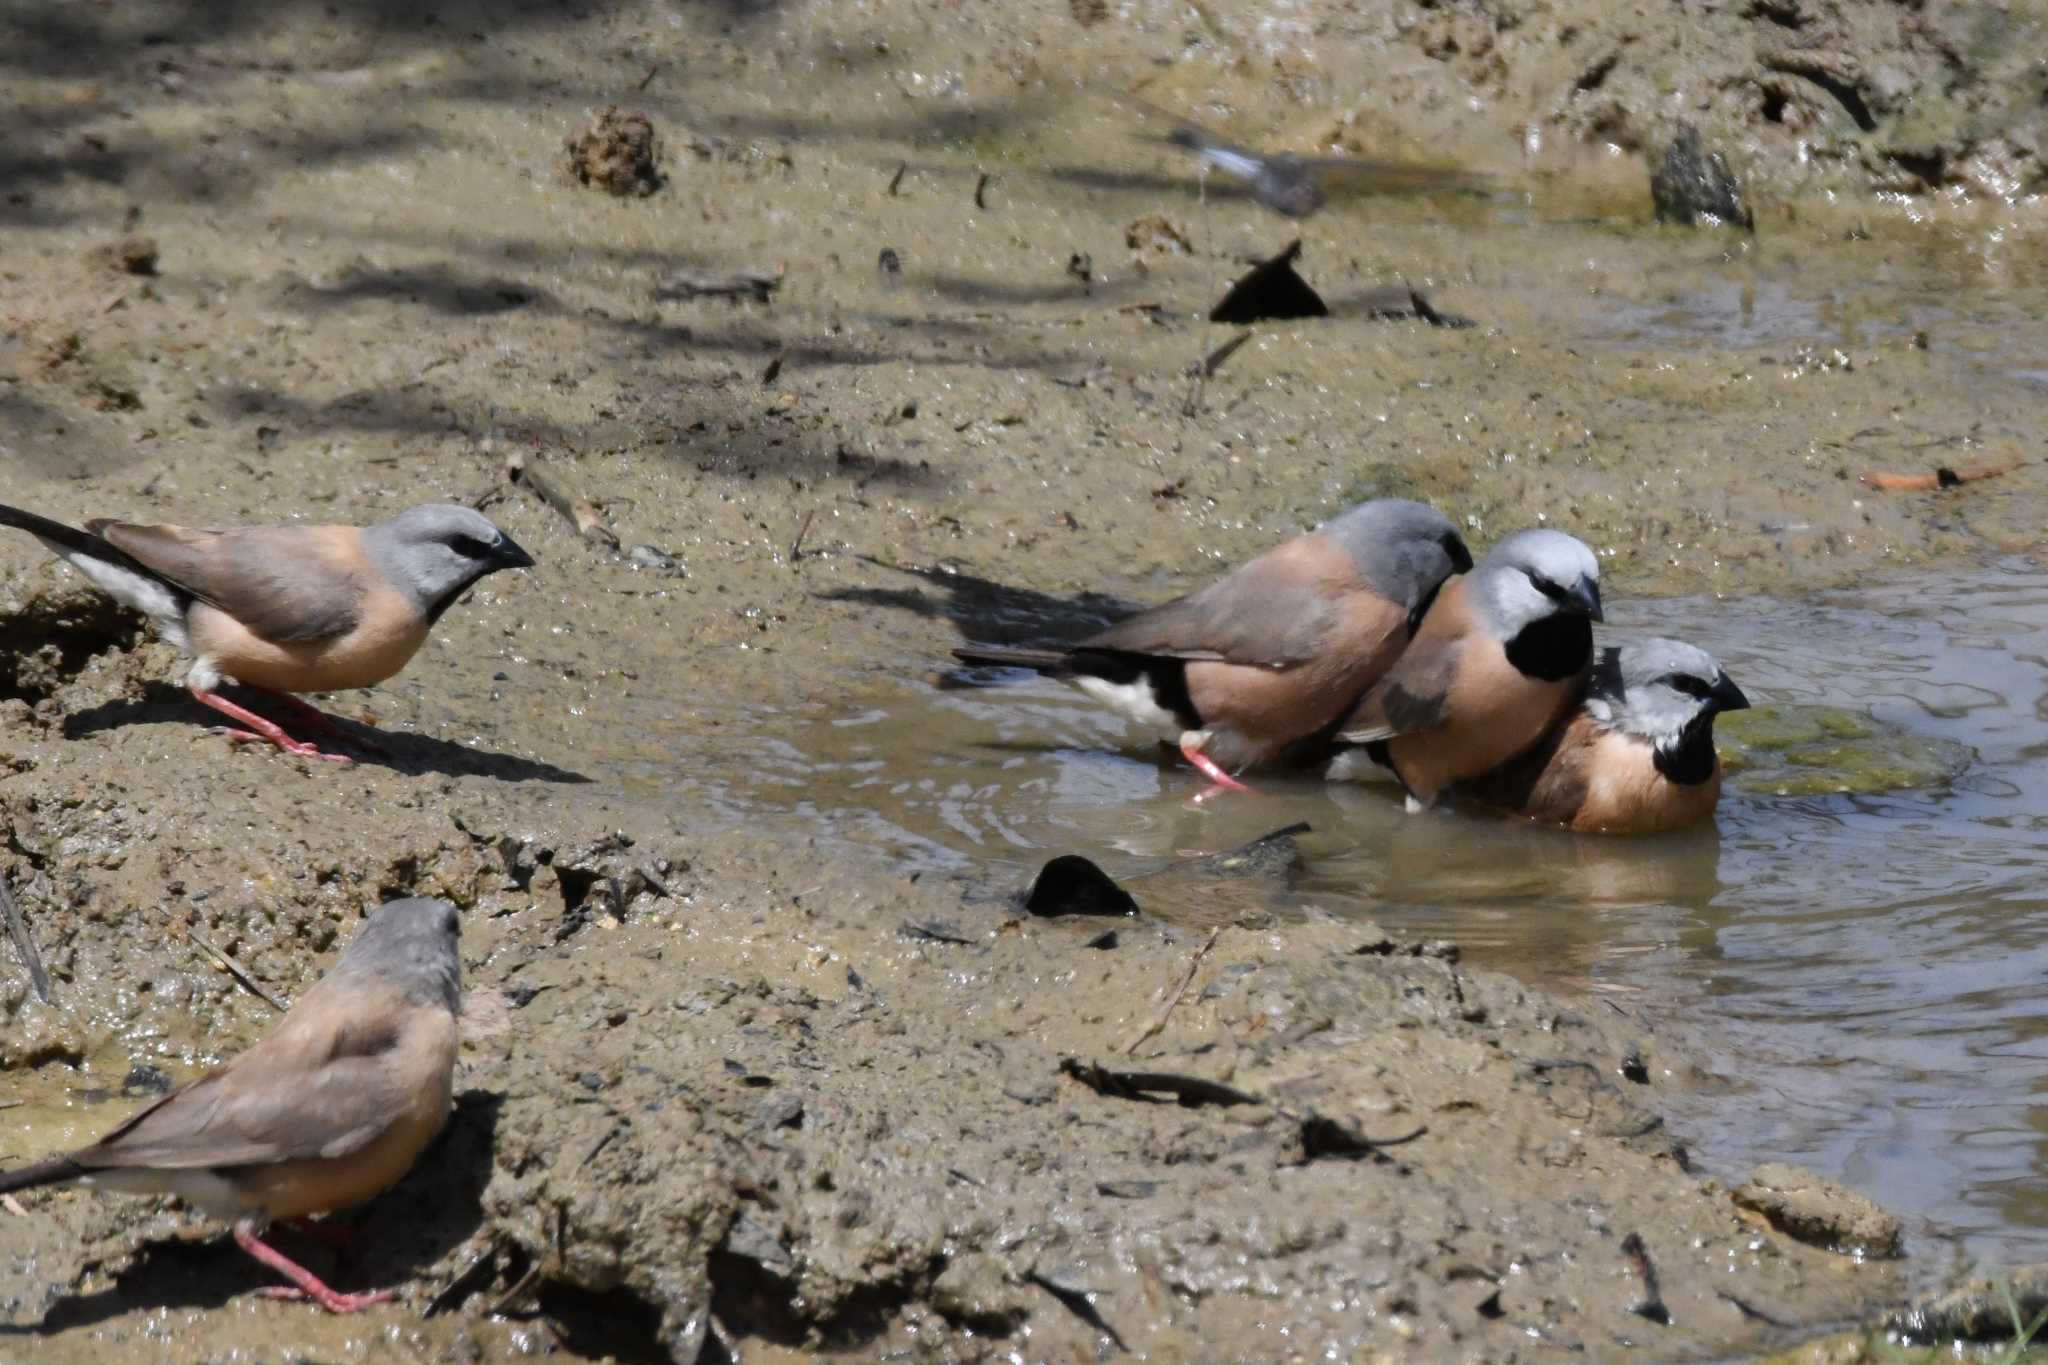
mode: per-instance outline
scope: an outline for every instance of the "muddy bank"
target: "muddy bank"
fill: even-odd
[[[936,1359],[1096,1352],[1115,1342],[1142,1356],[1462,1358],[1576,1350],[1743,1351],[1896,1298],[1898,1279],[1751,1225],[1657,1118],[1658,1095],[1696,1082],[1683,1040],[1602,1002],[1562,1002],[1362,923],[1208,928],[1119,919],[1114,948],[1089,948],[1102,923],[1022,919],[943,880],[909,880],[742,835],[696,838],[631,827],[635,812],[605,803],[543,819],[487,782],[370,769],[336,776],[189,740],[177,758],[231,821],[131,788],[112,791],[54,735],[10,742],[37,781],[0,784],[17,851],[7,860],[53,978],[54,1005],[26,1001],[9,971],[9,1062],[28,1103],[11,1112],[11,1146],[69,1143],[123,1113],[122,1081],[146,1065],[173,1079],[237,1049],[275,1017],[180,934],[190,924],[288,997],[369,901],[419,890],[461,903],[470,1007],[452,1129],[398,1192],[362,1213],[342,1248],[304,1244],[340,1281],[395,1285],[400,1304],[351,1320],[253,1298],[257,1275],[224,1244],[148,1203],[51,1192],[12,1218],[0,1287],[10,1336],[59,1361],[143,1350],[167,1331],[214,1343],[338,1350],[391,1338],[492,1359],[550,1342],[631,1359],[697,1359],[714,1322],[752,1360],[769,1345]],[[1187,1077],[1204,1103],[1099,1092],[1062,1066]],[[153,742],[139,726],[87,742],[121,751]]]

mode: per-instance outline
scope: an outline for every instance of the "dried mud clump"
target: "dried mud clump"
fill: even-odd
[[[570,136],[566,143],[569,171],[580,184],[600,187],[617,196],[647,196],[661,187],[661,143],[650,119],[640,112],[621,114],[616,106],[607,106],[594,112],[585,126]]]

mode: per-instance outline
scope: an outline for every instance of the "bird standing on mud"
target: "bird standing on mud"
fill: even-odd
[[[1450,520],[1420,502],[1387,499],[1367,502],[1264,554],[1196,593],[1138,614],[1073,645],[1046,650],[972,645],[953,651],[962,662],[1028,668],[1070,681],[1090,696],[1175,740],[1184,756],[1219,788],[1243,790],[1231,773],[1271,759],[1325,730],[1400,656],[1446,579],[1471,567],[1470,555]]]
[[[1584,832],[1642,833],[1678,830],[1713,815],[1723,776],[1713,737],[1714,716],[1751,705],[1708,652],[1676,640],[1651,638],[1601,650],[1584,701],[1539,744],[1493,772],[1457,785],[1457,792],[1535,819]]]
[[[271,1034],[232,1061],[173,1092],[85,1148],[0,1175],[0,1193],[65,1182],[128,1193],[174,1195],[203,1212],[231,1223],[238,1245],[297,1286],[265,1290],[271,1297],[310,1298],[329,1311],[343,1314],[390,1298],[390,1293],[340,1294],[258,1236],[269,1222],[302,1218],[363,1203],[398,1182],[445,1124],[450,1112],[460,1004],[459,913],[445,900],[415,898],[390,902],[378,909],[330,972],[295,1003]]]
[[[1582,541],[1552,529],[1531,529],[1513,534],[1496,545],[1474,571],[1446,587],[1430,608],[1411,644],[1336,730],[1337,743],[1362,748],[1363,754],[1340,753],[1329,769],[1333,778],[1369,776],[1373,765],[1390,769],[1406,790],[1411,811],[1431,806],[1449,784],[1487,773],[1543,738],[1582,697],[1593,661],[1592,623],[1602,619],[1597,558]]]
[[[299,756],[346,762],[221,696],[217,690],[224,677],[280,696],[303,720],[333,730],[323,713],[285,694],[372,686],[398,673],[424,643],[434,622],[478,579],[497,570],[532,567],[534,558],[479,513],[458,505],[432,504],[414,507],[369,527],[282,525],[220,531],[93,520],[82,530],[0,503],[0,524],[27,531],[116,600],[147,615],[164,639],[194,658],[186,683],[197,700],[249,728],[222,728],[232,740],[263,740]]]

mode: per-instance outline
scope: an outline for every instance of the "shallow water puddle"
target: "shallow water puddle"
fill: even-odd
[[[1256,795],[1193,804],[1200,782],[1177,760],[1160,762],[1116,720],[1060,685],[1029,678],[998,688],[918,685],[753,729],[742,716],[726,727],[726,761],[689,779],[695,819],[795,820],[814,836],[872,852],[900,866],[1022,883],[1049,854],[1080,851],[1122,875],[1182,855],[1221,850],[1298,819],[1315,826],[1292,900],[1463,943],[1471,960],[1626,1007],[1639,998],[1703,1023],[1724,1051],[1704,1061],[1729,1082],[1678,1093],[1676,1117],[1714,1163],[1733,1172],[1765,1158],[1803,1161],[1861,1187],[1921,1224],[1920,1254],[1946,1261],[1927,1238],[1956,1238],[1965,1254],[1991,1262],[2048,1257],[2048,1196],[2037,1180],[2048,1132],[2048,1020],[2039,1006],[2048,929],[2048,571],[2015,559],[1973,573],[1923,576],[1804,602],[1680,600],[1617,605],[1614,628],[1681,635],[1716,652],[1779,733],[1800,731],[1800,717],[1849,716],[1849,725],[1810,727],[1802,766],[1764,758],[1732,780],[1716,830],[1637,840],[1576,837],[1465,813],[1407,817],[1383,790],[1264,778]],[[1857,728],[1896,740],[1935,777],[1912,789],[1810,795],[1833,763],[1884,776],[1855,744],[1830,748]]]

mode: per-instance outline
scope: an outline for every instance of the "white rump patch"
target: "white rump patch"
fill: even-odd
[[[1325,776],[1327,780],[1335,781],[1395,785],[1400,781],[1391,768],[1374,761],[1365,749],[1361,747],[1346,749],[1338,753],[1328,766]]]
[[[1151,685],[1142,678],[1127,684],[1112,683],[1102,679],[1083,675],[1067,679],[1089,697],[1118,712],[1137,724],[1159,731],[1163,736],[1177,741],[1182,731],[1182,724],[1173,714],[1159,705]]]
[[[165,640],[186,653],[191,651],[184,623],[184,611],[178,595],[160,581],[136,573],[115,563],[45,541],[45,546],[79,571],[101,590],[121,603],[146,614]]]

